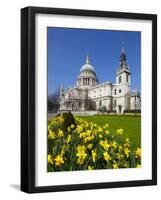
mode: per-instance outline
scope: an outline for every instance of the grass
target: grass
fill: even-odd
[[[122,136],[124,140],[127,136],[129,138],[130,142],[133,146],[134,147],[141,146],[141,116],[136,116],[116,115],[105,115],[100,116],[96,115],[98,116],[87,116],[79,117],[85,120],[94,122],[101,126],[107,123],[109,124],[109,130],[112,134],[116,134],[115,133],[118,128],[123,128],[124,131]]]

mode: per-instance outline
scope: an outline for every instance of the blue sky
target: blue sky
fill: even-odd
[[[100,83],[107,81],[114,83],[116,70],[119,65],[119,59],[121,52],[121,43],[123,38],[125,45],[125,50],[127,57],[127,64],[129,64],[131,68],[131,88],[136,89],[140,91],[141,85],[141,32],[119,31],[106,30],[86,29],[60,28],[48,27],[47,31],[48,69],[48,94],[52,93],[63,84],[66,89],[69,86],[74,86],[76,83],[76,78],[79,73],[81,66],[85,63],[86,53],[90,56],[91,65],[95,68],[96,72],[98,78]]]

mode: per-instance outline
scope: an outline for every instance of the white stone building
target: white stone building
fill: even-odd
[[[69,111],[67,110],[76,111],[97,110],[101,110],[107,112],[114,112],[119,113],[141,111],[141,99],[139,91],[131,91],[131,74],[130,69],[126,62],[126,56],[124,51],[124,47],[122,45],[122,50],[120,58],[120,62],[119,67],[116,72],[116,83],[107,82],[99,84],[95,69],[90,63],[89,56],[86,57],[86,63],[81,67],[80,72],[77,78],[76,86],[69,88],[66,91],[62,86],[60,93],[60,111]]]

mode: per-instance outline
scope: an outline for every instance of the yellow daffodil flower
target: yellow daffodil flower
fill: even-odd
[[[135,156],[136,158],[140,158],[141,156],[141,148],[138,147],[136,151]]]
[[[96,150],[92,150],[92,159],[95,164],[97,156],[97,151]]]
[[[118,169],[119,167],[117,163],[115,163],[111,166],[113,166],[113,169]]]
[[[138,168],[141,168],[141,165],[139,164],[138,163],[136,167]]]
[[[88,166],[88,170],[93,170],[93,166],[91,167],[92,166]]]
[[[71,134],[70,136],[69,134],[67,137],[67,143],[70,143],[72,138]]]
[[[63,137],[64,135],[63,131],[59,129],[58,134],[59,137]]]
[[[104,148],[104,150],[108,151],[108,150],[110,146],[108,143],[108,141],[106,139],[105,141],[101,140],[99,143],[100,146]]]
[[[71,124],[71,125],[72,130],[75,126],[74,124]]]
[[[99,125],[98,130],[99,134],[101,132],[103,132],[103,130]]]
[[[105,134],[109,135],[107,134],[109,134],[109,130],[105,130]]]
[[[48,155],[48,162],[49,164],[53,164],[52,156],[49,154]]]
[[[128,150],[130,149],[126,147],[125,149],[124,147],[124,153],[128,158],[129,156],[130,150]]]
[[[82,165],[83,164],[85,159],[86,159],[87,155],[86,151],[86,147],[83,145],[84,146],[78,145],[77,147],[77,151],[76,156],[78,157],[77,162],[78,164]]]
[[[104,158],[106,161],[111,160],[111,158],[108,152],[104,152],[103,154]]]
[[[51,139],[55,139],[56,137],[55,132],[54,132],[51,130],[49,130],[48,138]]]
[[[87,149],[91,150],[93,146],[93,144],[88,144],[87,147]]]
[[[116,141],[113,141],[111,144],[111,146],[115,148],[116,149],[117,148],[117,144]]]
[[[118,128],[116,132],[118,135],[122,135],[123,133],[123,129],[121,128],[119,130]]]
[[[57,166],[61,166],[64,162],[63,157],[61,155],[57,155],[55,159],[54,159],[56,167]]]

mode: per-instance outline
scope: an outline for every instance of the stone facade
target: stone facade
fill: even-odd
[[[116,82],[114,83],[107,82],[100,84],[99,83],[94,67],[90,63],[89,56],[86,57],[86,63],[80,68],[80,73],[77,78],[76,86],[66,89],[66,90],[61,86],[60,99],[60,111],[66,111],[70,110],[74,112],[75,111],[98,110],[103,110],[109,112],[124,113],[124,111],[130,111],[141,110],[141,99],[139,91],[131,91],[131,74],[130,69],[126,62],[126,57],[123,46],[120,58],[120,63],[116,73]]]

